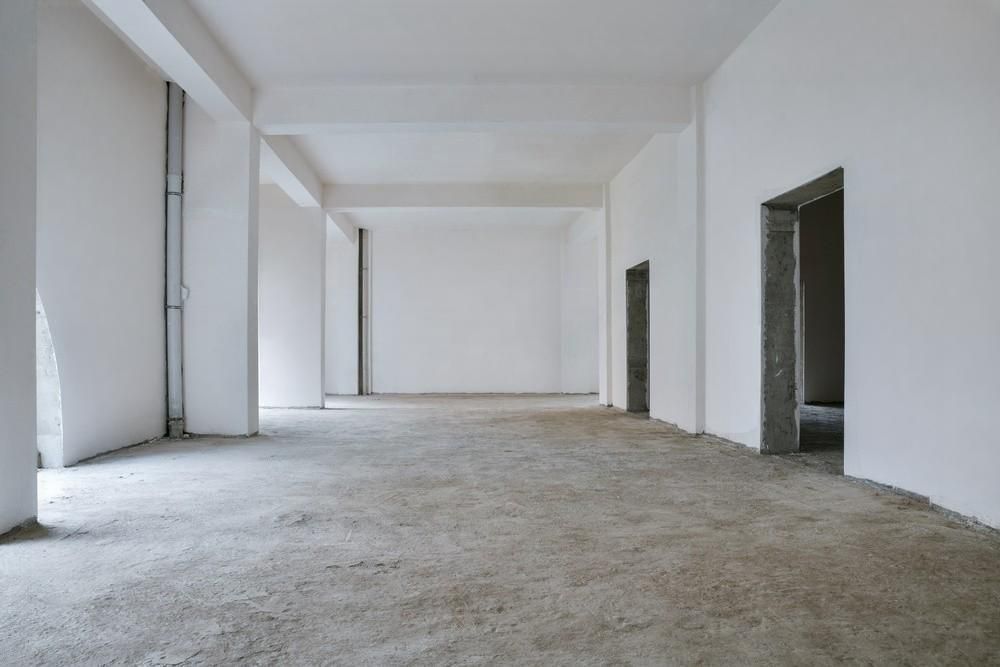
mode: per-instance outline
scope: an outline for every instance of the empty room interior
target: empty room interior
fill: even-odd
[[[1000,306],[995,259],[1000,250],[1000,3],[985,0],[0,0],[0,665],[1000,664]]]

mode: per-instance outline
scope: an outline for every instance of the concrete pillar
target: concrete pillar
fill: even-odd
[[[216,123],[190,99],[186,105],[183,246],[183,285],[189,290],[184,306],[184,387],[186,431],[197,434],[252,435],[258,431],[258,199],[260,134],[247,122]]]
[[[783,453],[799,451],[799,421],[797,389],[798,339],[798,291],[799,274],[797,251],[797,211],[769,207],[765,205],[762,209],[762,347],[761,451],[768,453]]]
[[[598,234],[598,320],[599,324],[598,343],[599,348],[598,356],[599,403],[608,407],[613,404],[612,391],[612,299],[611,283],[612,271],[610,186],[606,185],[604,191],[604,208],[602,212],[601,227]]]
[[[35,0],[3,0],[0,4],[0,90],[4,101],[0,115],[0,534],[33,519],[37,513],[36,470],[37,465],[35,371],[35,260],[36,184],[37,24]]]

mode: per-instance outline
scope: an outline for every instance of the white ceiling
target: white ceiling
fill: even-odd
[[[779,0],[187,0],[256,89],[332,84],[654,84],[685,86],[704,80],[762,20]],[[632,129],[551,133],[505,128],[494,131],[371,131],[297,135],[291,138],[325,184],[596,184],[610,181],[651,138]],[[579,214],[562,211],[436,209],[389,209],[350,214],[362,227],[428,223],[449,224],[567,224]]]
[[[773,0],[191,0],[191,4],[257,87],[328,83],[481,83],[618,83],[641,82],[686,85],[704,80],[778,2]]]
[[[395,133],[328,134],[294,137],[295,141],[326,183],[376,184],[389,183],[602,183],[609,181],[650,139],[650,135],[614,134],[558,134],[467,132],[403,132]]]

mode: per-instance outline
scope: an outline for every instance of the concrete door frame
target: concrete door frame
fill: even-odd
[[[649,412],[650,366],[650,336],[649,261],[648,260],[626,269],[626,410],[630,412]],[[639,313],[634,309],[633,292],[637,284],[641,286],[644,294],[644,306]],[[637,363],[645,364],[643,386],[640,390],[636,385],[634,374]],[[645,342],[640,341],[644,350],[637,356],[632,337],[641,332]]]
[[[844,189],[844,168],[837,169],[763,203],[761,207],[761,366],[760,447],[761,453],[786,453],[799,451],[799,380],[801,373],[800,297],[799,292],[799,211],[802,206]]]

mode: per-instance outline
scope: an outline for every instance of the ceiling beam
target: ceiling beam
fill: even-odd
[[[326,185],[323,191],[323,208],[329,212],[337,212],[377,208],[485,208],[500,207],[529,208],[557,208],[577,210],[598,209],[603,206],[603,189],[602,185],[576,184],[538,185],[516,184],[395,184],[391,185]]]
[[[308,134],[340,132],[431,131],[498,131],[515,130],[559,132],[626,131],[650,133],[679,131],[689,124],[691,117],[691,96],[689,88],[657,85],[345,85],[316,87],[267,88],[255,92],[254,122],[264,134]]]
[[[314,169],[289,138],[281,136],[264,136],[261,141],[261,172],[267,175],[297,204],[304,207],[322,207],[322,184]]]
[[[353,243],[357,240],[357,226],[351,221],[346,213],[338,212],[331,213],[327,212],[327,220],[332,223],[348,242]]]
[[[185,0],[85,0],[90,9],[136,50],[167,79],[175,82],[216,121],[246,121],[252,118],[253,93],[249,82]]]
[[[176,82],[191,100],[218,122],[252,122],[253,104],[253,90],[248,80],[190,6],[186,0],[84,0],[93,12],[139,53],[168,80]],[[261,167],[290,198],[301,206],[318,207],[322,205],[322,184],[315,170],[291,141],[284,137],[264,137],[261,148]]]

